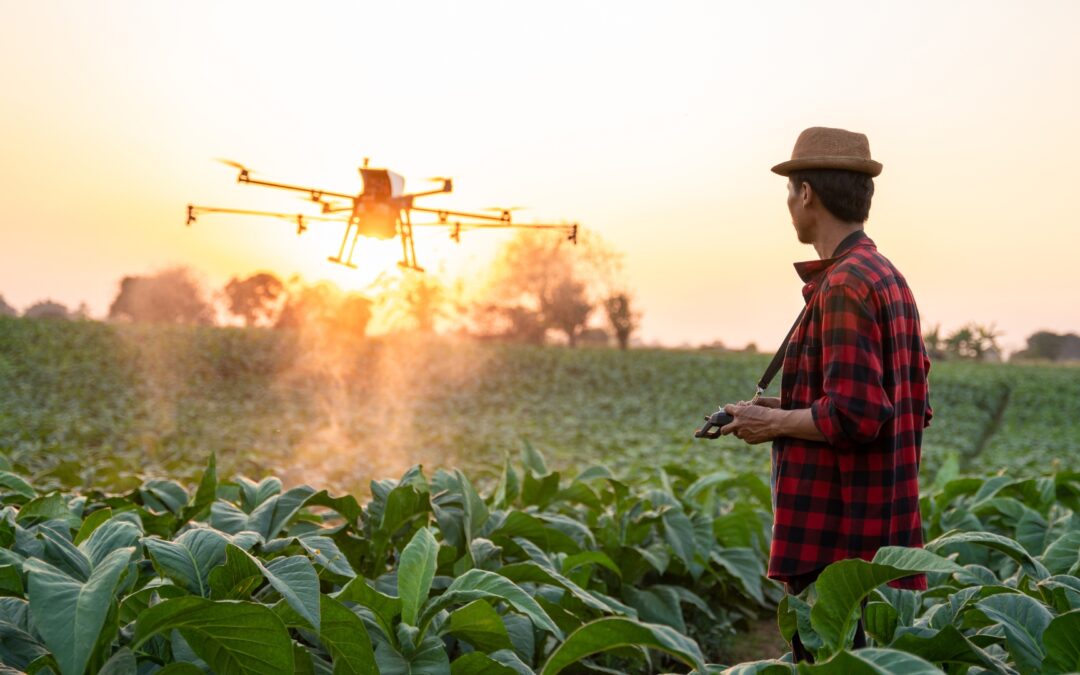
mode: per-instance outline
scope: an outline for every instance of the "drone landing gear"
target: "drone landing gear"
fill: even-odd
[[[424,272],[424,269],[417,264],[416,257],[411,219],[408,209],[402,211],[403,216],[399,216],[398,224],[403,248],[403,258],[397,265],[403,269],[409,269],[420,272]]]
[[[328,261],[348,267],[352,269],[358,268],[352,261],[353,256],[360,234],[359,221],[355,216],[349,219],[339,251],[338,255],[328,257]],[[353,240],[349,246],[348,256],[343,259],[345,249],[351,235]]]

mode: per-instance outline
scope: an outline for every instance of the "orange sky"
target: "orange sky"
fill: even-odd
[[[438,202],[452,208],[525,203],[527,218],[579,220],[626,254],[627,275],[645,313],[642,337],[670,344],[719,340],[738,347],[750,340],[771,351],[798,312],[800,285],[789,263],[814,256],[796,242],[784,204],[785,182],[767,169],[787,157],[798,131],[812,125],[840,126],[868,133],[874,157],[884,163],[867,231],[910,280],[926,324],[998,323],[1008,348],[1018,348],[1033,330],[1080,331],[1075,165],[1080,154],[1080,2],[585,3],[278,3],[14,2],[0,1],[5,38],[0,44],[0,228],[0,294],[20,309],[46,296],[104,314],[120,276],[182,263],[200,270],[211,285],[260,269],[362,285],[395,258],[391,250],[368,249],[368,265],[353,278],[325,263],[337,233],[296,239],[287,223],[206,218],[190,230],[182,226],[187,202],[270,209],[297,204],[281,195],[233,183],[235,175],[210,158],[236,158],[272,177],[350,191],[360,187],[355,170],[364,156],[404,174],[416,190],[421,176],[453,175],[456,192]],[[416,243],[422,264],[452,272],[490,256],[501,235],[477,234],[453,248],[442,232],[424,232]]]

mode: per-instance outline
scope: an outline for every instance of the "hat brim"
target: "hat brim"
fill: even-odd
[[[772,167],[773,172],[785,177],[794,171],[813,169],[835,169],[853,171],[867,174],[874,178],[881,173],[883,165],[876,161],[857,157],[829,156],[805,157],[784,162]]]

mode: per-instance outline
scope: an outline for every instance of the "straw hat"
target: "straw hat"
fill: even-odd
[[[871,159],[867,135],[840,129],[821,127],[811,127],[802,132],[795,143],[790,160],[772,167],[773,172],[786,177],[793,171],[808,169],[840,169],[864,173],[874,176],[880,175],[882,164]]]

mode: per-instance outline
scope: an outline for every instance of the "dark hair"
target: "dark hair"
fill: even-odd
[[[809,169],[790,172],[788,177],[797,190],[803,182],[809,184],[826,209],[833,215],[844,222],[863,222],[867,220],[874,191],[873,177],[865,173],[835,169]]]

